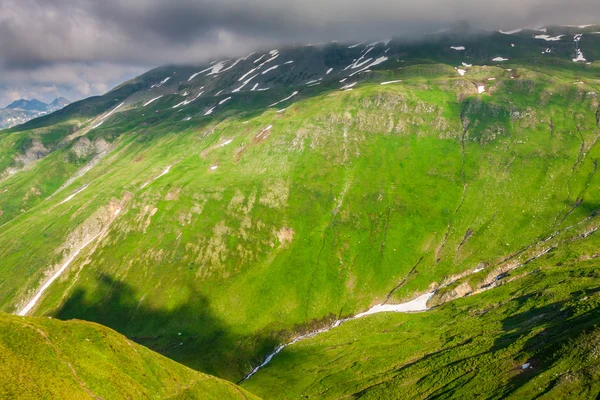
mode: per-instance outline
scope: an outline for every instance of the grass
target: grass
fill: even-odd
[[[576,222],[595,215],[600,194],[596,175],[598,126],[597,121],[597,66],[574,65],[555,58],[542,65],[528,38],[491,38],[463,59],[478,63],[462,78],[454,69],[459,55],[415,46],[366,75],[352,91],[341,92],[336,78],[300,93],[279,112],[266,106],[291,94],[292,86],[261,93],[240,93],[210,116],[202,115],[221,98],[204,96],[180,111],[172,108],[182,97],[168,94],[145,109],[133,102],[85,136],[91,140],[102,139],[111,145],[109,153],[62,191],[48,198],[94,156],[74,157],[74,144],[39,121],[1,135],[2,161],[9,164],[27,141],[42,136],[51,153],[28,169],[0,181],[0,261],[0,310],[13,313],[85,239],[100,233],[44,295],[34,313],[62,319],[78,318],[103,324],[137,342],[197,370],[238,381],[279,344],[338,317],[351,316],[387,299],[396,303],[441,285],[452,275],[475,269],[479,265],[490,267]],[[467,319],[458,326],[451,305],[421,316],[377,316],[382,331],[403,321],[415,325],[415,332],[425,332],[425,326],[439,326],[451,335],[471,331]],[[347,375],[309,391],[322,377],[320,373],[291,376],[293,370],[304,372],[321,351],[317,344],[290,369],[290,389],[339,395]],[[95,98],[90,108],[105,111],[147,82],[155,82],[162,70],[119,88],[113,100]],[[507,39],[521,43],[506,66],[483,66]],[[407,353],[355,371],[365,375],[407,362]],[[266,370],[248,382],[268,397],[276,394]],[[351,327],[366,334],[373,325],[355,321],[327,335],[352,335]],[[423,357],[441,347],[439,335],[417,343]],[[357,394],[378,379],[365,378],[347,390]],[[408,392],[394,386],[394,391],[416,397],[432,395],[428,390]],[[389,338],[387,349],[402,346],[401,334]],[[59,204],[82,185],[89,185],[69,201]],[[359,348],[347,360],[369,356]],[[476,86],[485,82],[488,92],[478,96]],[[402,78],[402,83],[382,86],[379,82]],[[446,381],[423,386],[451,388]],[[79,104],[78,118],[91,111]],[[497,328],[499,313],[489,323]],[[455,304],[472,304],[476,300],[466,299]],[[294,84],[310,79],[301,75]],[[352,371],[350,360],[343,370]],[[157,178],[170,165],[170,172]]]
[[[587,241],[564,242],[559,250],[511,273],[501,287],[441,305],[428,312],[415,314],[384,314],[348,322],[333,330],[284,349],[272,362],[242,385],[264,398],[340,398],[345,397],[410,399],[471,397],[500,398],[590,398],[598,395],[600,388],[597,377],[600,364],[598,360],[599,317],[596,309],[600,303],[597,280],[600,269],[597,261],[589,258],[588,248],[598,242],[598,237],[592,234]]]
[[[3,361],[0,367],[0,398],[36,399],[45,398],[172,398],[240,399],[257,398],[233,384],[189,369],[130,341],[126,338],[107,328],[97,324],[81,321],[64,322],[45,318],[18,317],[0,314],[0,355]]]

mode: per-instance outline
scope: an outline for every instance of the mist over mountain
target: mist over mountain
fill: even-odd
[[[280,1],[71,1],[10,0],[0,3],[0,99],[0,115],[0,398],[207,399],[600,399],[600,174],[600,17],[595,1],[478,1]]]

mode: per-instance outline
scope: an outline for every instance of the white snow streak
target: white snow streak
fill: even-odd
[[[373,307],[367,311],[356,315],[353,319],[357,319],[369,315],[385,312],[413,312],[424,311],[428,309],[427,302],[433,297],[434,293],[430,292],[431,293],[426,293],[420,296],[415,299],[405,303],[397,304],[383,304],[377,305]]]
[[[268,107],[272,107],[286,101],[290,99],[299,93],[298,91],[294,91],[291,95],[283,99],[268,106]]]
[[[218,105],[221,105],[230,100],[233,97],[228,97],[224,99],[220,101],[219,101]]]
[[[151,88],[158,88],[162,86],[167,82],[169,81],[171,77],[168,77],[166,78],[160,82],[151,86]]]
[[[188,82],[192,80],[197,76],[205,72],[209,71],[211,72],[207,74],[207,76],[216,74],[220,72],[223,68],[225,64],[228,60],[226,60],[217,63],[203,70],[193,74],[188,78]]]
[[[251,74],[259,68],[260,67],[257,67],[252,69],[246,73],[241,77],[237,80],[240,82],[244,80],[247,76]]]
[[[148,105],[157,100],[161,98],[162,97],[164,96],[162,95],[159,96],[154,98],[146,102],[143,106],[144,107],[148,106]]]
[[[89,186],[87,184],[82,187],[78,189],[73,193],[66,198],[61,202],[58,204],[60,205],[69,201],[73,198],[78,194],[84,190]]]
[[[352,77],[354,75],[364,71],[372,67],[382,63],[388,60],[388,57],[384,56],[378,58],[366,67],[355,72],[349,75],[349,77]]]
[[[578,34],[574,36],[574,40],[576,44],[576,58],[573,59],[574,62],[586,62],[587,60],[584,56],[580,48],[580,47],[579,43],[583,35],[582,34]]]
[[[514,29],[516,30],[506,31],[500,30],[499,32],[506,35],[510,35],[518,33],[522,31],[524,29]]]
[[[279,66],[280,65],[276,65],[274,66],[273,66],[267,69],[261,73],[263,75],[269,72],[278,68]]]
[[[107,118],[110,116],[118,109],[125,104],[123,102],[118,105],[106,115],[102,116],[100,122],[91,128],[92,129],[94,129],[102,125],[106,118]]]
[[[294,344],[300,341],[317,336],[317,335],[338,327],[343,323],[353,319],[357,319],[365,316],[383,312],[416,312],[428,310],[427,303],[434,293],[426,293],[413,300],[405,303],[394,305],[378,305],[365,312],[352,317],[335,321],[331,326],[322,328],[313,332],[299,336],[290,342],[279,346],[270,354],[266,358],[261,364],[253,369],[243,380],[247,380],[267,364],[279,353],[286,347]]]
[[[43,284],[30,302],[16,314],[20,316],[26,316],[29,312],[35,305],[38,302],[42,295],[56,279],[60,277],[70,264],[78,255],[82,250],[100,235],[100,232],[86,242],[74,252],[60,268],[60,269],[51,276],[50,279]]]
[[[451,46],[450,48],[457,51],[464,51],[465,49],[465,47],[463,46]]]
[[[542,39],[546,41],[560,41],[562,37],[566,36],[564,35],[560,35],[552,37],[548,35],[544,34],[545,35],[535,35],[534,38],[537,39]]]
[[[380,83],[382,85],[386,85],[396,83],[402,82],[402,80],[396,80],[392,81],[388,81]]]
[[[201,91],[193,99],[189,100],[185,100],[179,103],[172,107],[173,109],[176,108],[183,106],[184,106],[191,103],[200,97],[204,92],[205,91]]]
[[[256,74],[248,79],[239,87],[233,90],[232,93],[234,93],[238,92],[243,88],[251,81],[259,75],[260,74]]]
[[[163,172],[150,181],[144,183],[141,187],[142,188],[146,187],[148,184],[158,179],[169,172],[172,166],[173,165],[168,165]]]

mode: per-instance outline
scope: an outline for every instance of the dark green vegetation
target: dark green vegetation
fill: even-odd
[[[300,394],[335,396],[363,393],[378,396],[453,397],[465,393],[501,397],[511,394],[533,397],[538,372],[551,371],[538,385],[551,396],[593,385],[593,360],[584,361],[591,370],[567,388],[559,379],[594,334],[595,226],[600,195],[597,165],[600,156],[599,65],[600,37],[589,28],[548,29],[548,35],[569,34],[556,43],[533,38],[535,32],[506,35],[432,37],[420,44],[380,43],[349,48],[342,45],[292,48],[232,61],[190,79],[201,67],[160,67],[102,96],[73,104],[58,112],[0,134],[0,262],[0,308],[7,313],[19,311],[48,277],[69,261],[68,267],[34,306],[32,314],[95,321],[194,369],[237,381],[263,360],[278,344],[384,301],[399,302],[436,289],[435,310],[420,315],[383,315],[352,321],[327,334],[285,350],[267,367],[245,383],[250,390],[266,397]],[[591,63],[575,63],[574,33],[585,32],[578,46]],[[347,343],[357,341],[340,355],[334,343]],[[463,300],[449,301],[487,288],[492,290]],[[534,370],[517,370],[530,357]],[[360,73],[356,73],[381,57],[389,58]],[[294,98],[270,107],[297,91]],[[590,259],[580,264],[574,254]],[[454,67],[468,70],[462,77]],[[493,62],[500,55],[510,61]],[[449,46],[466,46],[463,52]],[[352,91],[340,90],[353,83]]]
[[[34,399],[48,398],[61,399],[87,399],[148,398],[183,399],[193,398],[214,399],[251,399],[255,397],[231,383],[192,370],[132,342],[112,330],[97,324],[81,321],[62,322],[45,318],[18,317],[0,313],[0,398],[7,399],[21,398]]]

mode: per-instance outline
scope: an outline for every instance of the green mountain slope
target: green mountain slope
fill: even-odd
[[[228,382],[189,369],[132,342],[108,328],[92,323],[81,321],[63,322],[45,318],[19,317],[0,313],[0,397],[16,399],[65,398],[73,399],[106,398],[157,398],[164,399],[191,398],[214,399],[252,399],[256,397]]]
[[[533,38],[536,33],[433,36],[420,43],[382,42],[352,46],[339,44],[272,51],[202,67],[160,67],[102,96],[73,104],[61,111],[0,134],[0,224],[0,310],[99,322],[158,352],[195,369],[236,381],[246,375],[280,344],[383,302],[396,303],[436,290],[431,304],[439,304],[480,288],[513,267],[546,251],[545,243],[567,239],[571,233],[596,223],[599,198],[597,168],[599,135],[600,37],[593,28],[550,28],[547,34],[568,33],[564,40],[553,42]],[[477,269],[473,282],[466,284],[456,279]],[[590,62],[573,62],[578,46]],[[441,329],[453,319],[436,311]],[[449,47],[465,45],[464,52]],[[571,39],[583,31],[580,42]]]
[[[596,260],[599,240],[595,235],[581,239],[574,233],[550,244],[558,247],[545,255],[502,276],[496,288],[443,304],[429,311],[416,314],[402,314],[388,313],[347,322],[328,332],[287,347],[266,366],[244,383],[244,387],[266,398],[352,398],[381,399],[463,398],[520,399],[529,398],[552,399],[583,399],[596,398],[600,392],[598,347],[600,315],[598,308],[600,301],[598,278],[600,263]],[[467,284],[475,287],[487,273],[480,273],[456,281],[455,286]]]

